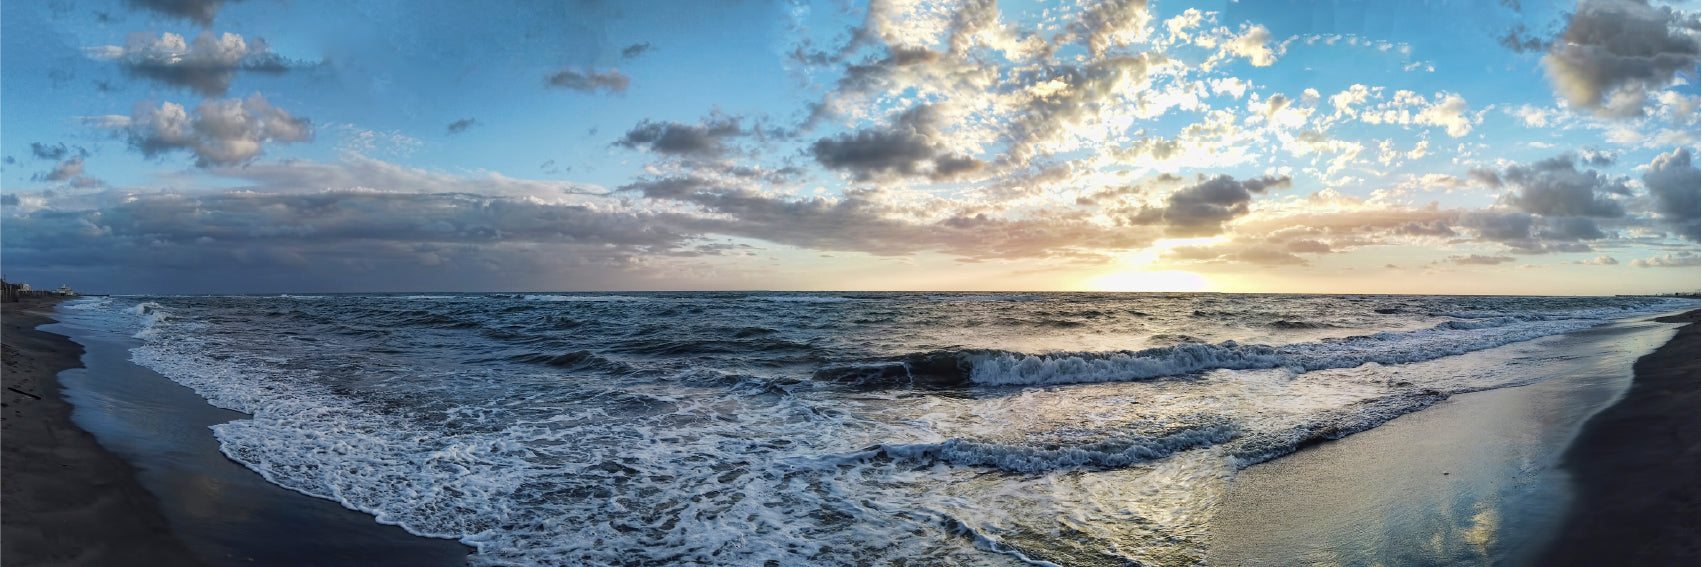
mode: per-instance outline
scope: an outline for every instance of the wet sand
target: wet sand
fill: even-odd
[[[1698,311],[1657,321],[1689,323],[1669,343],[1635,363],[1635,382],[1620,402],[1592,417],[1565,456],[1563,466],[1576,479],[1577,497],[1561,535],[1540,563],[1546,565],[1698,565],[1700,532],[1698,485],[1702,464],[1698,451],[1702,412],[1698,393],[1699,373]]]
[[[1402,416],[1380,427],[1245,469],[1231,483],[1213,519],[1208,559],[1213,566],[1290,565],[1647,565],[1697,564],[1690,562],[1581,559],[1546,554],[1578,510],[1596,509],[1591,492],[1614,486],[1634,490],[1646,485],[1641,472],[1619,469],[1601,474],[1575,470],[1569,447],[1590,445],[1591,415],[1610,415],[1626,406],[1636,415],[1654,415],[1696,433],[1695,334],[1668,339],[1673,331],[1648,323],[1617,324],[1549,339],[1544,348],[1567,351],[1568,365],[1546,380],[1523,386],[1457,395],[1426,410]],[[1682,345],[1689,341],[1688,399],[1660,409],[1638,403],[1632,382],[1644,383],[1649,357],[1637,358],[1663,344]],[[1694,491],[1698,472],[1692,436],[1689,463],[1673,468],[1691,490],[1689,504],[1674,504],[1670,512],[1686,514],[1692,551],[1696,535]],[[1676,521],[1669,516],[1625,521],[1637,535],[1620,540],[1650,542],[1647,529]],[[1679,451],[1662,441],[1640,445],[1631,452],[1654,460],[1677,459]],[[1605,536],[1593,535],[1583,541],[1598,541]],[[1607,457],[1585,457],[1592,464]],[[1690,408],[1687,419],[1679,406]]]
[[[76,426],[90,432],[115,454],[135,467],[135,478],[149,492],[159,497],[159,509],[185,547],[209,564],[255,566],[350,565],[425,567],[465,565],[472,549],[455,541],[414,536],[398,527],[380,524],[370,515],[348,509],[338,503],[297,493],[265,481],[260,475],[223,456],[209,426],[250,417],[242,413],[213,407],[191,390],[129,360],[130,350],[139,343],[124,330],[102,328],[100,317],[89,318],[74,310],[59,310],[53,317],[61,322],[43,328],[66,334],[82,354],[83,368],[70,369],[59,376]]]
[[[134,468],[101,446],[94,436],[71,423],[72,407],[62,399],[57,373],[80,365],[81,347],[61,335],[35,330],[39,325],[53,321],[41,311],[50,310],[57,299],[27,298],[23,302],[0,304],[0,343],[4,343],[0,413],[4,413],[0,426],[0,561],[7,565],[201,565],[200,561],[175,537],[157,499],[136,481]]]

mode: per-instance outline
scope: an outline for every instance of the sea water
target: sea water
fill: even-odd
[[[1566,353],[1501,347],[1621,320],[1696,307],[1696,300],[1641,297],[1607,298],[1161,294],[752,293],[707,293],[186,296],[92,298],[62,306],[129,328],[140,342],[131,359],[193,389],[212,404],[252,416],[213,427],[222,452],[281,487],[336,501],[418,535],[458,539],[475,547],[474,564],[582,565],[705,564],[735,565],[938,564],[1187,565],[1203,561],[1211,510],[1237,470],[1320,441],[1351,435],[1459,393],[1528,384],[1560,372]]]

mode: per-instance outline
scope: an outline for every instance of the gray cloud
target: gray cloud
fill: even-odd
[[[463,118],[448,124],[447,128],[448,134],[459,134],[478,124],[478,121],[474,118]]]
[[[1501,197],[1502,207],[1513,210],[1481,211],[1461,215],[1458,224],[1477,233],[1479,239],[1506,244],[1514,253],[1529,254],[1590,251],[1591,247],[1580,242],[1612,237],[1600,228],[1597,219],[1617,219],[1625,216],[1625,208],[1614,195],[1627,196],[1631,193],[1626,178],[1605,175],[1593,169],[1579,169],[1578,163],[1598,167],[1613,164],[1614,156],[1598,152],[1587,152],[1581,156],[1569,153],[1527,164],[1516,164],[1501,170],[1474,168],[1467,173],[1469,178],[1486,185],[1513,189]],[[1441,231],[1411,226],[1397,233],[1442,235]],[[1436,224],[1431,229],[1446,228]]]
[[[445,281],[491,289],[511,286],[615,281],[595,274],[634,267],[659,258],[713,254],[694,245],[693,237],[668,227],[661,215],[597,210],[588,206],[543,204],[531,200],[462,193],[427,194],[366,190],[278,194],[248,192],[112,194],[92,208],[21,211],[10,207],[3,230],[8,263],[44,273],[61,273],[103,268],[124,276],[105,278],[117,285],[214,291],[248,290],[272,284],[285,289],[439,289]]]
[[[246,40],[238,34],[226,33],[219,36],[205,30],[190,42],[178,34],[164,33],[157,39],[146,33],[132,33],[124,46],[106,46],[87,50],[93,57],[116,60],[128,74],[170,85],[188,88],[205,96],[223,96],[239,71],[277,74],[291,70],[295,64],[270,51],[264,39]]]
[[[234,165],[248,162],[262,154],[264,143],[304,142],[313,139],[313,127],[308,119],[295,117],[283,110],[272,106],[258,93],[246,99],[204,100],[192,114],[181,105],[167,102],[156,108],[147,103],[139,103],[128,121],[115,121],[114,125],[122,125],[132,147],[151,157],[186,149],[195,156],[197,167]]]
[[[653,50],[653,46],[648,41],[627,46],[621,50],[621,57],[624,59],[630,59],[638,57]]]
[[[1179,246],[1166,251],[1165,257],[1178,260],[1188,260],[1217,263],[1228,262],[1240,262],[1263,265],[1297,265],[1308,264],[1307,260],[1292,253],[1288,250],[1264,244],[1231,243],[1226,245],[1214,246]]]
[[[69,158],[57,164],[54,169],[46,173],[32,176],[32,180],[38,181],[61,182],[69,182],[72,186],[82,188],[95,187],[103,184],[99,180],[83,175],[85,158],[80,155]]]
[[[630,130],[614,144],[628,148],[646,148],[659,154],[706,158],[720,157],[727,150],[723,139],[744,135],[737,118],[713,117],[703,124],[693,125],[671,122],[655,122],[645,120]]]
[[[1544,239],[1567,241],[1602,239],[1606,237],[1593,219],[1581,217],[1558,217],[1546,219],[1546,225],[1537,231],[1537,236]]]
[[[1584,0],[1578,7],[1569,25],[1543,61],[1557,90],[1574,106],[1612,117],[1642,116],[1643,112],[1645,90],[1664,88],[1682,71],[1695,69],[1698,61],[1698,24],[1696,16],[1667,6],[1655,7],[1639,0]]]
[[[594,93],[600,90],[612,93],[625,92],[630,83],[630,78],[615,69],[604,72],[598,72],[593,70],[582,72],[570,69],[563,69],[547,78],[547,85],[551,87],[563,88],[588,93]]]
[[[63,143],[48,145],[37,141],[30,144],[32,154],[39,159],[57,161],[61,161],[73,156],[87,157],[90,153],[85,148],[79,147],[72,148]]]
[[[1328,253],[1332,251],[1331,246],[1326,243],[1314,240],[1295,240],[1287,243],[1286,247],[1289,251],[1299,253]]]
[[[241,0],[127,0],[133,8],[152,10],[171,17],[187,19],[203,27],[210,26],[219,11],[227,2],[237,2]]]
[[[1505,184],[1515,187],[1519,190],[1504,197],[1508,203],[1522,211],[1549,216],[1577,216],[1612,218],[1624,216],[1623,205],[1603,194],[1630,194],[1623,178],[1611,178],[1592,170],[1579,170],[1575,167],[1576,157],[1571,154],[1564,154],[1559,156],[1527,165],[1514,165],[1501,172],[1500,177]]]
[[[1584,252],[1592,250],[1590,246],[1577,242],[1581,240],[1594,240],[1608,237],[1598,226],[1593,219],[1582,217],[1559,217],[1549,218],[1522,212],[1473,212],[1460,216],[1461,225],[1476,232],[1480,239],[1507,245],[1514,253],[1527,254],[1541,254],[1555,252]]]
[[[1174,192],[1166,197],[1164,207],[1142,209],[1132,220],[1137,224],[1163,224],[1167,235],[1182,237],[1211,236],[1223,232],[1224,223],[1247,213],[1252,196],[1272,188],[1285,188],[1291,186],[1291,179],[1286,176],[1275,177],[1267,176],[1237,181],[1226,175],[1220,175]]]
[[[1463,265],[1497,265],[1502,263],[1511,262],[1516,259],[1512,257],[1502,256],[1484,256],[1475,254],[1464,256],[1453,256],[1449,258],[1452,263]]]
[[[1445,220],[1437,220],[1429,223],[1407,223],[1396,228],[1395,233],[1404,235],[1421,236],[1451,237],[1458,235]]]
[[[1152,17],[1147,8],[1148,0],[1109,0],[1098,3],[1083,11],[1071,28],[1082,36],[1083,41],[1095,57],[1103,56],[1109,49],[1128,45],[1133,40],[1145,35],[1145,27]]]
[[[811,154],[825,167],[850,173],[856,181],[878,180],[922,176],[937,180],[949,179],[979,170],[985,163],[970,156],[954,154],[944,146],[939,127],[942,120],[938,107],[933,105],[919,105],[899,115],[890,127],[864,130],[817,140],[810,148]]]
[[[673,199],[700,207],[711,216],[672,219],[687,224],[693,231],[746,237],[824,251],[853,251],[892,256],[934,251],[972,259],[1019,258],[1098,257],[1102,250],[1130,250],[1149,246],[1157,232],[1103,226],[1082,213],[1070,211],[1038,211],[1019,218],[1002,218],[982,213],[946,210],[927,205],[903,204],[894,200],[898,194],[878,189],[851,189],[840,199],[815,198],[793,199],[767,195],[745,186],[742,181],[700,175],[649,179],[622,187],[624,191],[639,191],[648,197]]]
[[[1500,242],[1524,240],[1531,238],[1532,228],[1536,222],[1536,217],[1527,213],[1518,213],[1476,212],[1461,216],[1461,224],[1477,232],[1481,238]]]
[[[1498,42],[1504,47],[1518,53],[1546,51],[1549,47],[1550,42],[1529,34],[1526,27],[1522,24],[1518,24],[1508,30],[1507,34],[1498,38]]]
[[[1692,252],[1686,252],[1675,254],[1666,254],[1647,258],[1635,259],[1630,262],[1631,266],[1642,268],[1683,267],[1694,267],[1702,265],[1702,256]]]
[[[1656,210],[1665,221],[1678,227],[1682,237],[1696,242],[1702,229],[1702,221],[1698,220],[1702,212],[1702,171],[1694,164],[1690,150],[1685,147],[1655,157],[1642,177],[1643,182],[1655,200]]]

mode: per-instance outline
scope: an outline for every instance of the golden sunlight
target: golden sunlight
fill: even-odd
[[[1081,287],[1086,290],[1121,292],[1173,292],[1204,291],[1211,287],[1211,282],[1198,274],[1173,270],[1162,271],[1132,271],[1115,273],[1098,276],[1084,281]]]

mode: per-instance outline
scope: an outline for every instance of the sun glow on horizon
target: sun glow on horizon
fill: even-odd
[[[1082,282],[1082,289],[1093,291],[1122,292],[1183,292],[1206,291],[1212,288],[1212,282],[1197,274],[1174,270],[1160,271],[1128,271],[1102,275],[1091,278]]]

